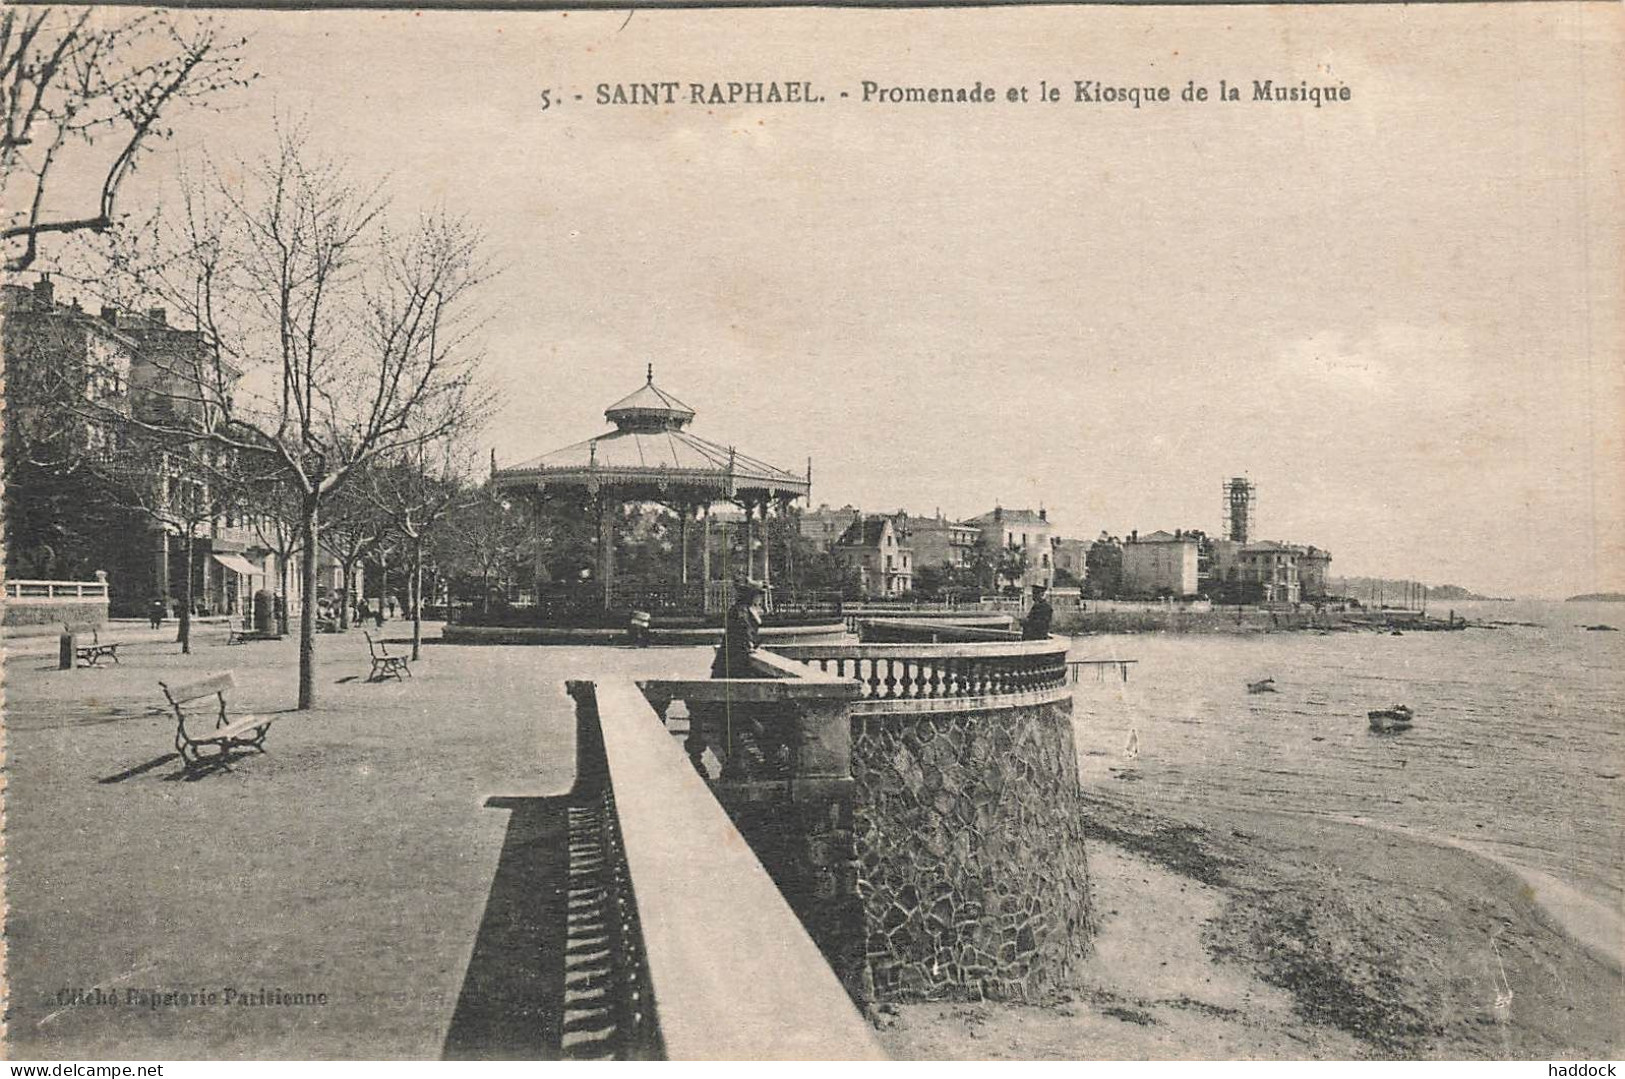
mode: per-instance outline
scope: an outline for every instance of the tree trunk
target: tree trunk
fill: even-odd
[[[319,504],[313,501],[306,505],[301,525],[302,551],[302,596],[299,639],[299,667],[298,710],[311,710],[316,704],[315,681],[315,658],[316,606],[314,599],[317,590],[319,515]]]
[[[341,562],[342,578],[342,590],[339,614],[339,625],[341,630],[348,630],[350,626],[350,613],[352,606],[353,568],[355,564],[351,561]]]
[[[416,662],[420,657],[422,634],[422,543],[420,538],[414,540],[413,553],[412,603],[413,611],[413,633],[411,659]]]
[[[279,597],[282,601],[276,614],[277,628],[278,634],[285,637],[289,632],[288,612],[289,584],[288,557],[289,551],[278,551],[278,560],[279,572],[278,579]]]
[[[178,623],[178,639],[182,654],[190,654],[191,617],[194,604],[193,576],[194,572],[194,545],[192,535],[192,528],[188,528],[182,538],[185,545],[183,555],[184,577],[182,585],[181,600]]]

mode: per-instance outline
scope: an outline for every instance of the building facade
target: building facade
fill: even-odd
[[[1122,570],[1122,590],[1126,595],[1184,597],[1196,594],[1198,590],[1198,538],[1179,531],[1172,533],[1158,530],[1143,536],[1133,532],[1123,545]]]
[[[120,452],[120,417],[171,422],[203,407],[186,388],[192,363],[204,346],[200,334],[172,326],[161,308],[135,314],[104,306],[97,315],[58,298],[49,277],[30,285],[8,284],[0,288],[0,340],[6,371],[7,571],[11,577],[88,580],[99,570],[107,573],[111,615],[143,615],[156,597],[177,609],[190,573],[193,608],[201,614],[247,614],[254,591],[275,591],[287,579],[289,610],[298,611],[298,572],[292,565],[284,575],[262,525],[239,511],[239,492],[221,491],[217,471],[204,468],[198,447],[133,454]]]
[[[1081,586],[1086,582],[1088,569],[1088,552],[1094,541],[1055,537],[1052,541],[1052,551],[1055,569],[1058,576],[1063,572],[1067,574]]]
[[[1243,598],[1266,603],[1296,603],[1302,599],[1299,562],[1303,549],[1298,547],[1273,541],[1262,541],[1241,546],[1238,558],[1238,574],[1243,593]]]
[[[800,535],[811,542],[820,553],[828,553],[845,534],[852,524],[863,519],[861,510],[849,504],[834,510],[825,502],[815,510],[808,509],[800,512],[798,522]]]
[[[900,541],[910,549],[914,566],[920,567],[939,567],[945,565],[962,568],[972,564],[975,545],[982,532],[976,525],[948,520],[938,511],[934,517],[914,516],[901,511],[892,518]]]
[[[913,552],[901,542],[893,517],[876,515],[853,522],[832,548],[833,555],[859,570],[861,588],[865,595],[877,597],[898,596],[911,591],[913,587]]]
[[[1300,591],[1302,600],[1309,601],[1323,600],[1329,596],[1329,570],[1332,557],[1331,552],[1312,546],[1304,547],[1298,561]]]
[[[966,523],[978,528],[980,540],[996,558],[999,551],[1020,551],[1025,557],[1025,567],[1018,581],[1013,582],[1025,592],[1035,585],[1052,586],[1054,576],[1054,560],[1051,541],[1053,531],[1045,509],[1007,509],[996,505],[993,510],[969,519]]]

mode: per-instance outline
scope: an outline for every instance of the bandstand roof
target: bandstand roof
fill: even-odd
[[[654,499],[665,495],[723,499],[746,493],[782,497],[804,497],[810,490],[810,476],[800,476],[684,430],[695,417],[694,410],[654,384],[651,369],[645,384],[604,411],[615,430],[494,471],[493,480],[501,489],[584,487],[591,491],[610,486],[635,489]]]

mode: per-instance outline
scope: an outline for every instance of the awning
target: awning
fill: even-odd
[[[238,554],[213,552],[212,556],[216,562],[235,573],[245,576],[263,576],[265,571],[262,567],[257,567]]]

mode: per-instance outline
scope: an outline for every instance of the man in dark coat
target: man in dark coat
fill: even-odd
[[[749,659],[758,646],[763,615],[760,606],[763,590],[756,582],[743,582],[735,587],[735,598],[725,617],[723,640],[717,650],[711,670],[712,678],[747,678],[756,676]]]
[[[1045,585],[1035,585],[1033,589],[1033,602],[1023,622],[1023,640],[1043,640],[1049,636],[1054,614],[1053,607],[1047,599]]]

